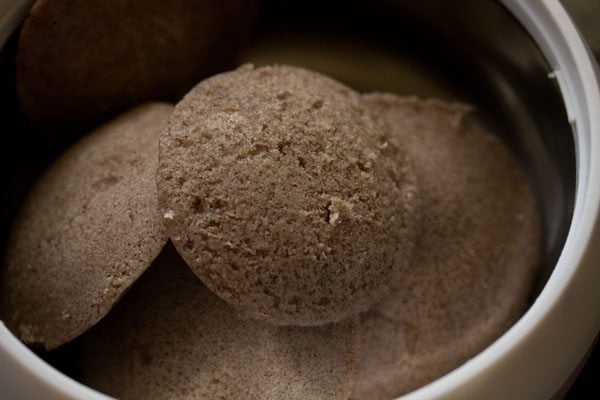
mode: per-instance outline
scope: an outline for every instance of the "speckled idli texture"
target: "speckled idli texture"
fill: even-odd
[[[177,249],[199,278],[221,298],[235,307],[242,316],[282,325],[315,325],[342,320],[365,310],[386,293],[394,274],[402,274],[409,267],[418,221],[418,191],[410,159],[397,162],[388,157],[374,138],[380,127],[366,111],[360,95],[340,83],[317,73],[289,66],[254,67],[247,65],[235,71],[213,77],[200,83],[177,105],[161,138],[157,179],[160,205],[168,232]],[[403,149],[397,149],[400,160]]]
[[[502,142],[481,125],[471,107],[463,104],[412,98],[403,98],[389,94],[370,94],[365,97],[375,118],[385,121],[389,126],[380,139],[407,148],[413,160],[420,187],[422,206],[422,231],[417,242],[411,268],[399,279],[395,280],[390,294],[361,318],[361,359],[352,400],[388,400],[409,392],[444,375],[481,351],[501,335],[524,313],[540,261],[541,247],[540,223],[532,191],[520,167]]]
[[[158,208],[155,175],[158,159],[158,141],[159,135],[173,107],[167,104],[154,103],[138,107],[94,131],[62,155],[36,184],[15,221],[8,245],[0,282],[0,308],[3,320],[22,341],[52,349],[71,340],[92,326],[105,315],[126,290],[152,262],[168,240]]]
[[[197,279],[173,249],[168,246],[155,263],[115,308],[113,312],[84,337],[82,348],[82,377],[86,384],[122,400],[206,400],[221,399],[236,400],[261,399],[312,400],[344,400],[348,398],[355,378],[358,355],[358,317],[335,324],[315,327],[280,327],[238,318],[234,309],[211,292]]]

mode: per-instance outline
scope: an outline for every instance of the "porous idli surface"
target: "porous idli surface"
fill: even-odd
[[[355,377],[358,354],[358,317],[340,323],[314,327],[279,327],[249,320],[240,320],[234,309],[211,292],[191,271],[173,248],[168,247],[155,263],[124,297],[107,318],[84,336],[82,347],[82,375],[84,383],[113,397],[125,400],[142,399],[212,400],[217,399],[241,400],[256,399],[323,400],[348,398]]]
[[[387,122],[389,130],[378,139],[407,148],[413,160],[421,191],[422,211],[421,233],[417,241],[411,268],[399,279],[394,280],[390,293],[361,318],[361,358],[355,386],[351,398],[355,400],[388,400],[404,394],[432,381],[457,367],[489,345],[507,330],[525,312],[540,258],[541,239],[540,224],[534,197],[522,170],[501,141],[476,121],[472,106],[436,100],[422,100],[386,94],[367,94],[364,99],[370,104],[374,117]]]
[[[393,274],[402,274],[409,265],[418,224],[418,188],[410,161],[400,148],[395,159],[390,158],[374,138],[381,128],[366,110],[359,94],[340,83],[318,73],[291,66],[270,66],[258,68],[246,65],[234,71],[215,76],[198,84],[176,107],[161,138],[157,182],[160,205],[171,240],[196,275],[221,298],[235,307],[241,316],[280,325],[318,325],[342,320],[364,311],[387,292]]]
[[[138,278],[160,252],[167,240],[158,206],[155,178],[158,159],[158,142],[160,133],[173,108],[170,104],[154,103],[141,106],[100,127],[65,152],[47,171],[35,185],[25,201],[15,221],[7,247],[0,285],[2,319],[23,342],[52,349],[71,340],[92,326],[104,316],[134,281]]]

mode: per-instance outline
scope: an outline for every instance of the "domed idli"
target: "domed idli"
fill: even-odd
[[[247,65],[235,71],[215,76],[198,84],[176,107],[161,138],[157,179],[160,204],[168,232],[177,249],[197,276],[222,299],[233,305],[242,316],[279,325],[316,325],[342,320],[365,310],[386,293],[394,273],[402,274],[409,267],[418,221],[418,192],[409,157],[397,163],[388,158],[374,138],[380,127],[371,118],[358,94],[340,83],[314,72],[290,66],[273,66],[257,68]]]

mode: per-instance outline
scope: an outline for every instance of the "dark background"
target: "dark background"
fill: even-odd
[[[597,343],[591,354],[589,359],[578,377],[568,392],[565,398],[567,400],[590,399],[600,399],[600,346]]]
[[[597,59],[600,61],[600,0],[563,0],[562,3],[575,21]],[[567,400],[588,399],[600,399],[600,344],[597,343],[592,351],[588,360],[580,374],[568,393],[566,397]],[[600,303],[598,307],[600,310]]]

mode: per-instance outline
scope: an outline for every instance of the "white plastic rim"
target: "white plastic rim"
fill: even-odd
[[[557,79],[574,133],[577,177],[574,212],[566,242],[551,277],[534,303],[522,318],[498,340],[468,362],[434,382],[403,397],[402,400],[446,399],[499,399],[550,399],[555,395],[587,353],[600,329],[600,224],[598,220],[600,204],[600,91],[595,61],[585,45],[575,26],[558,0],[499,0],[511,11],[534,38],[553,70],[548,79]]]
[[[600,205],[600,91],[593,58],[586,48],[577,30],[558,0],[499,0],[513,13],[534,38],[554,71],[549,78],[557,80],[563,96],[569,120],[573,127],[577,165],[577,179],[574,214],[566,242],[557,264],[548,282],[530,309],[514,326],[493,344],[465,364],[432,383],[405,396],[401,400],[448,399],[549,399],[555,394],[582,359],[600,330],[600,289],[596,286],[600,280],[600,225],[598,221]],[[106,400],[110,398],[84,386],[54,369],[39,358],[9,332],[0,321],[0,393],[6,399],[69,399]],[[0,47],[26,14],[33,0],[0,0]]]
[[[22,343],[8,330],[0,320],[0,398],[10,400],[42,399],[53,400],[110,400],[111,398],[85,386],[56,370],[41,359]],[[28,13],[35,0],[0,0],[0,49],[12,33]]]

